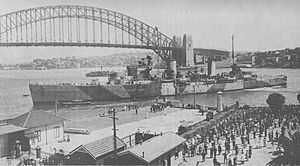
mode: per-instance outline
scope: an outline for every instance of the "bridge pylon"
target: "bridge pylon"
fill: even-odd
[[[177,73],[177,68],[180,67],[185,67],[194,66],[195,64],[195,58],[193,48],[193,43],[191,35],[184,34],[183,37],[183,38],[175,36],[174,35],[171,43],[172,49],[169,53],[169,54],[165,60],[167,67],[166,72],[168,73],[166,74],[172,75],[172,72],[175,76]]]

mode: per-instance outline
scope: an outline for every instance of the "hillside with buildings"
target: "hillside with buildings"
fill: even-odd
[[[164,61],[153,52],[143,52],[135,51],[137,52],[132,52],[113,54],[114,55],[101,56],[81,57],[69,56],[60,58],[42,59],[33,59],[31,62],[18,64],[8,65],[4,64],[0,64],[0,69],[5,70],[12,70],[16,69],[27,70],[38,70],[59,69],[82,68],[106,67],[109,66],[111,67],[133,65],[138,64],[138,61],[140,61],[148,55],[152,57],[154,67],[164,68],[165,66]],[[300,68],[300,47],[293,49],[287,48],[283,50],[279,50],[260,52],[236,52],[235,56],[236,62],[241,66],[247,67],[268,68]],[[194,57],[196,65],[203,64],[207,62],[208,58],[212,58],[219,62],[218,68],[227,67],[231,64],[230,52],[226,51],[217,50],[211,49],[194,49]]]
[[[108,66],[112,67],[117,66],[125,66],[133,64],[137,64],[140,59],[147,57],[145,56],[149,55],[153,58],[154,64],[158,64],[160,62],[158,61],[162,62],[162,60],[158,60],[158,56],[151,52],[130,52],[128,53],[122,53],[105,56],[78,57],[72,56],[65,57],[61,58],[41,59],[33,59],[33,61],[26,63],[10,65],[1,65],[0,68],[5,69],[10,69],[33,70],[38,70],[59,69],[82,68],[104,67]]]
[[[260,68],[300,68],[300,47],[297,47],[294,49],[287,48],[282,50],[277,50],[261,52],[251,52],[237,53],[236,56],[236,62],[241,66],[246,66]]]
[[[298,48],[292,49],[287,48],[283,50],[278,50],[262,52],[258,52],[253,55],[254,57],[254,66],[257,67],[270,67],[279,68],[300,68],[300,47],[296,47]]]
[[[140,61],[148,55],[152,57],[154,67],[164,68],[165,66],[164,61],[153,52],[145,52],[135,51],[137,52],[132,52],[113,54],[114,55],[101,56],[81,57],[69,56],[61,58],[41,59],[34,59],[30,62],[26,63],[10,65],[0,64],[0,69],[9,70],[19,69],[24,70],[38,70],[59,69],[82,68],[88,68],[101,67],[101,66],[105,67],[109,66],[111,67],[133,65],[138,64],[138,61]],[[194,49],[195,64],[202,64],[206,62],[208,57],[212,57],[218,61],[225,60],[229,58],[229,52],[211,49]]]

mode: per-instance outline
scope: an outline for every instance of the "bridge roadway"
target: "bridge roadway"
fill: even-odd
[[[57,47],[55,46],[68,47],[104,47],[123,48],[128,48],[143,49],[147,49],[166,50],[174,50],[179,48],[173,47],[156,46],[140,45],[135,45],[121,44],[117,44],[99,43],[90,43],[82,42],[78,43],[70,42],[9,42],[7,43],[0,43],[0,47],[19,47],[23,46],[27,47],[34,46],[53,47],[51,46]]]

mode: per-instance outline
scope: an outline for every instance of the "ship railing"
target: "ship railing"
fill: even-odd
[[[57,86],[86,86],[84,85],[89,86],[93,86],[104,85],[107,84],[103,82],[87,83],[82,83],[84,82],[78,83],[62,83],[50,82],[52,83],[48,82],[30,82],[29,85],[42,85]]]
[[[282,75],[276,75],[272,76],[268,75],[261,75],[257,77],[257,80],[263,81],[264,80],[281,79],[283,79],[287,77],[288,76]]]
[[[215,84],[213,82],[209,81],[196,81],[194,82],[189,82],[189,85],[193,86],[197,86],[204,85]]]
[[[58,86],[92,86],[107,85],[107,83],[105,82],[86,82],[82,83],[84,82],[78,83],[50,83],[43,82],[35,83],[32,82],[28,84],[33,85],[44,85],[55,86],[53,85]],[[143,81],[134,81],[133,83],[129,82],[125,82],[122,84],[147,84],[155,82],[156,81],[148,81],[150,80],[146,81],[147,80]],[[156,82],[158,82],[157,80]]]

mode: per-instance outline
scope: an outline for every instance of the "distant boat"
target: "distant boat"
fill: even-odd
[[[95,72],[90,72],[86,74],[86,77],[110,77],[108,76],[114,72],[108,71],[93,71]]]
[[[28,94],[23,94],[23,97],[27,97],[31,95]]]

